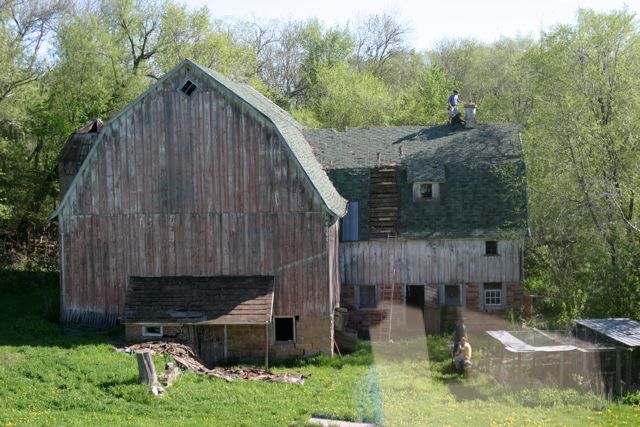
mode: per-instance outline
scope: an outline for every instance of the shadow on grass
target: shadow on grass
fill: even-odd
[[[484,394],[479,392],[475,387],[469,386],[463,383],[457,382],[448,382],[447,386],[449,390],[455,397],[458,402],[470,400],[487,400],[487,396]]]
[[[64,333],[59,321],[59,276],[57,272],[5,270],[0,270],[0,332],[0,345],[17,346],[44,346],[68,348],[80,345],[110,343],[122,333],[118,330],[105,331],[87,330],[69,335]]]

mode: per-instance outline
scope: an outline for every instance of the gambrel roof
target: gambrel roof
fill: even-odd
[[[252,111],[278,134],[285,148],[319,197],[330,214],[339,218],[346,214],[346,201],[338,192],[319,163],[302,133],[303,126],[287,113],[267,98],[248,85],[235,82],[214,71],[203,67],[189,60],[184,60],[143,93],[130,103],[104,125],[100,136],[98,136],[88,154],[80,171],[88,164],[88,159],[94,154],[104,135],[111,125],[135,106],[140,103],[152,92],[162,87],[164,83],[186,66],[198,78],[206,79],[218,89],[229,94],[247,107]],[[79,172],[62,200],[60,205],[50,218],[55,217],[65,205],[80,174]]]

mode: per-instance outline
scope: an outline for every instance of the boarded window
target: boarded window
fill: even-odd
[[[484,306],[490,308],[498,308],[502,307],[502,283],[484,283]]]
[[[275,337],[275,341],[279,341],[283,342],[290,341],[295,341],[295,317],[276,317],[274,320]]]
[[[498,255],[498,242],[496,241],[486,241],[485,244],[485,255]]]
[[[163,336],[163,327],[160,325],[144,325],[142,335],[144,336],[148,336],[159,337]]]
[[[358,308],[374,308],[377,306],[376,287],[373,285],[364,285],[362,286],[358,286]]]
[[[342,237],[343,241],[350,241],[359,240],[359,206],[358,202],[349,202],[347,209],[347,214],[342,220]]]
[[[435,182],[418,182],[413,184],[413,197],[414,201],[424,201],[439,200],[439,183]]]

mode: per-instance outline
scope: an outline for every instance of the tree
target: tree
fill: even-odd
[[[640,186],[640,146],[638,139],[640,127],[640,36],[635,16],[626,10],[602,14],[580,9],[576,26],[562,25],[543,35],[540,44],[527,55],[527,64],[535,85],[534,105],[524,137],[528,171],[532,222],[535,238],[531,254],[536,262],[538,277],[542,277],[551,294],[565,303],[561,311],[568,316],[583,314],[617,316],[636,316],[640,309],[640,229],[637,199]]]
[[[161,22],[161,34],[159,42],[162,47],[154,59],[161,73],[167,72],[181,61],[188,58],[206,67],[214,69],[238,81],[251,81],[257,73],[257,64],[255,51],[251,45],[220,25],[213,22],[209,10],[205,7],[192,11],[187,10],[184,5],[166,3]]]
[[[388,64],[395,58],[409,52],[408,44],[406,38],[409,33],[408,26],[398,21],[394,15],[387,13],[369,15],[357,24],[354,36],[355,42],[355,50],[352,62],[359,71],[365,71],[388,81],[393,78],[393,73]]]
[[[341,130],[348,126],[353,127],[375,125],[388,125],[396,108],[395,100],[391,95],[389,89],[382,80],[370,74],[359,72],[344,61],[333,65],[325,64],[317,69],[316,79],[310,107],[314,114],[317,126],[337,128]]]

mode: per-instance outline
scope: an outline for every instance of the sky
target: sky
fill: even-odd
[[[540,31],[558,23],[574,23],[578,7],[589,8],[600,12],[621,9],[626,6],[640,18],[640,0],[450,0],[316,0],[312,1],[298,0],[185,0],[190,7],[195,8],[207,5],[214,18],[234,18],[252,20],[305,20],[313,16],[328,25],[353,23],[360,17],[375,13],[390,12],[411,29],[408,40],[418,50],[433,48],[437,42],[444,39],[475,38],[484,42],[492,42],[503,36],[513,38],[519,35],[537,36]]]

